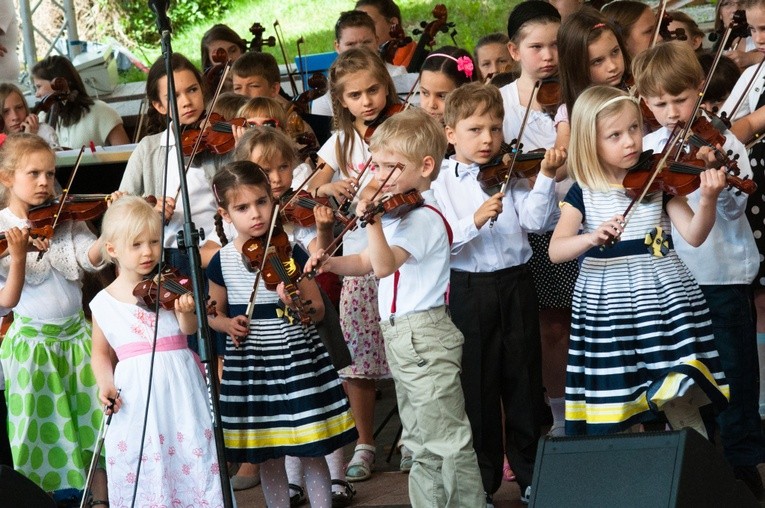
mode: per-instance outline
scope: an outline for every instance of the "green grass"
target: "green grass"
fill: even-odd
[[[184,54],[196,63],[200,64],[200,41],[205,31],[217,22],[227,24],[245,39],[250,40],[249,28],[257,21],[266,28],[264,37],[275,35],[273,26],[274,20],[278,20],[284,36],[285,49],[292,65],[297,54],[296,43],[301,36],[305,41],[301,46],[302,55],[333,51],[334,25],[340,12],[351,9],[355,2],[351,0],[314,0],[275,2],[268,2],[261,0],[239,0],[227,15],[217,20],[207,20],[174,35],[172,43],[173,51]],[[459,46],[472,51],[476,41],[482,36],[494,32],[505,32],[508,13],[519,0],[512,0],[508,2],[483,0],[467,2],[460,0],[446,4],[448,11],[448,21],[456,24],[452,30],[458,31],[455,38]],[[434,2],[422,0],[399,0],[405,30],[410,36],[413,28],[417,28],[422,20],[431,21]],[[137,52],[149,64],[160,56],[160,47],[140,48]],[[436,46],[454,44],[448,34],[439,33],[436,39]],[[282,65],[283,58],[278,45],[274,48],[265,48],[267,52],[272,53]],[[172,21],[172,8],[168,14]]]

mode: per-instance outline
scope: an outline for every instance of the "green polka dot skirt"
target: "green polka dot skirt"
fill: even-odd
[[[52,322],[42,322],[15,314],[14,320],[0,348],[0,357],[6,380],[5,392],[8,408],[8,432],[15,468],[48,492],[68,488],[83,489],[103,412],[98,402],[96,382],[91,366],[91,327],[82,314]]]

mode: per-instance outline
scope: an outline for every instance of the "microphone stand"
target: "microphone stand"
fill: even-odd
[[[204,239],[204,232],[197,229],[191,219],[188,185],[185,172],[178,110],[172,65],[171,26],[166,14],[166,1],[158,0],[150,0],[149,4],[157,17],[157,26],[161,36],[161,46],[166,68],[168,96],[168,105],[170,112],[179,171],[180,183],[180,194],[183,202],[184,218],[183,228],[178,234],[178,247],[185,250],[190,264],[190,272],[198,327],[197,336],[199,355],[206,371],[213,428],[224,507],[233,508],[233,497],[226,460],[219,404],[220,387],[216,368],[210,367],[212,349],[209,330],[206,318],[206,297],[203,293],[203,285],[201,275],[201,261],[198,248],[200,238]]]

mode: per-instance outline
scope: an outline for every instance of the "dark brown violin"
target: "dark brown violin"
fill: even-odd
[[[219,86],[221,80],[226,71],[226,68],[229,63],[229,59],[227,51],[222,48],[218,48],[211,58],[213,64],[204,71],[204,77],[208,90],[216,90]]]
[[[390,104],[373,120],[367,124],[367,128],[363,136],[366,143],[368,144],[377,127],[378,127],[391,116],[402,111],[406,108],[406,104],[402,103]]]
[[[32,114],[38,114],[41,112],[49,112],[54,105],[57,104],[64,103],[70,99],[71,93],[66,79],[62,77],[57,77],[52,80],[50,84],[52,92],[46,95],[31,108],[30,110]]]
[[[390,38],[389,40],[380,45],[379,50],[381,56],[385,62],[393,64],[396,53],[399,49],[412,43],[412,38],[407,36],[406,35],[402,27],[397,23],[391,25],[389,32]]]
[[[326,76],[320,72],[315,72],[310,77],[307,82],[309,88],[295,97],[292,101],[293,108],[300,114],[306,114],[310,112],[309,109],[310,102],[327,93],[328,87],[328,81]]]
[[[549,115],[555,115],[562,99],[560,82],[557,77],[552,78],[547,78],[542,81],[538,91],[536,99],[542,110]]]
[[[266,38],[262,37],[266,29],[259,22],[255,22],[250,28],[249,31],[253,36],[248,48],[249,52],[262,52],[264,46],[269,47],[275,47],[276,43],[276,38],[272,35]]]
[[[260,271],[260,276],[264,282],[266,289],[275,291],[278,285],[283,282],[285,289],[293,304],[298,320],[304,325],[309,325],[312,321],[310,316],[311,312],[305,307],[311,303],[302,301],[298,293],[297,284],[299,275],[297,266],[292,258],[292,246],[287,235],[281,227],[277,226],[273,231],[268,246],[264,237],[251,238],[245,242],[242,248],[242,253],[251,267]]]
[[[412,189],[403,193],[393,195],[386,197],[378,203],[371,206],[360,219],[360,224],[362,228],[369,224],[373,224],[376,220],[376,216],[382,214],[396,217],[400,217],[421,206],[424,204],[424,199],[419,191],[415,189]]]
[[[59,197],[41,205],[30,208],[28,212],[28,218],[33,228],[40,229],[48,226],[52,227],[61,222],[72,221],[90,221],[99,217],[107,210],[109,195],[84,195],[68,194],[63,203]]]
[[[439,32],[448,33],[449,29],[452,25],[448,24],[448,12],[445,4],[437,4],[433,9],[432,14],[435,19],[429,22],[423,21],[419,25],[423,28],[413,30],[413,35],[421,35],[414,52],[407,68],[407,71],[411,73],[418,73],[424,62],[430,48],[434,45],[436,36]]]
[[[669,30],[669,26],[674,20],[670,13],[664,12],[663,16],[659,24],[658,31],[660,37],[666,42],[674,40],[684,41],[687,40],[687,35],[684,28],[680,27],[673,30]]]

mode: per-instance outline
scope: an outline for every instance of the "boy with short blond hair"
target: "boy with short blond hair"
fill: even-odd
[[[729,406],[717,417],[724,453],[738,478],[744,481],[757,496],[762,495],[763,487],[756,465],[764,461],[765,449],[758,408],[759,404],[758,363],[755,322],[751,284],[758,271],[759,256],[751,228],[745,214],[748,195],[729,190],[721,193],[717,201],[715,223],[705,242],[698,248],[691,247],[680,235],[671,235],[675,250],[697,280],[709,307],[716,345],[730,388]],[[694,120],[691,116],[705,77],[694,52],[688,45],[676,41],[656,46],[637,56],[633,63],[633,73],[638,91],[662,128],[644,137],[643,150],[664,151],[675,127]],[[738,162],[741,178],[751,178],[752,173],[745,147],[727,129],[723,134],[726,140],[721,150],[722,154],[740,155]],[[695,191],[686,197],[694,212],[698,209],[701,198],[700,191]],[[699,149],[699,157],[710,163],[716,159],[705,146]]]
[[[446,146],[443,131],[431,117],[420,110],[411,109],[388,118],[377,130],[369,142],[376,177],[385,192],[397,194],[412,190],[419,191],[425,204],[395,219],[378,215],[366,226],[369,243],[368,248],[358,254],[329,258],[320,250],[307,263],[307,270],[323,260],[321,270],[346,275],[363,275],[373,271],[380,279],[378,300],[387,359],[394,379],[401,420],[405,428],[405,443],[414,453],[409,482],[409,497],[413,507],[437,506],[475,508],[485,503],[460,382],[460,366],[464,339],[446,314],[445,299],[449,276],[449,226],[436,206],[430,186],[438,172]],[[355,213],[363,215],[370,203],[362,198]]]
[[[565,160],[565,151],[553,149],[547,151],[533,189],[526,180],[513,178],[503,194],[496,189],[484,190],[479,182],[480,166],[494,160],[500,150],[503,137],[504,106],[500,92],[496,87],[476,82],[459,87],[447,96],[444,118],[447,139],[454,147],[456,154],[444,162],[434,188],[436,199],[454,232],[451,254],[450,307],[452,319],[464,336],[462,385],[487,499],[498,489],[502,481],[504,449],[519,483],[523,500],[528,500],[544,405],[542,389],[540,340],[537,297],[531,273],[527,266],[532,253],[526,233],[546,231],[557,203],[554,182],[555,171]],[[501,413],[503,405],[507,421],[504,430]]]

